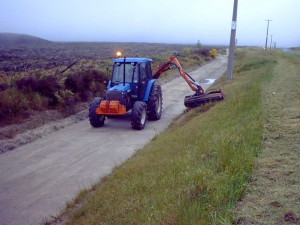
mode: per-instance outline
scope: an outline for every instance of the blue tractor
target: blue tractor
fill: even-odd
[[[206,93],[205,94],[203,88],[190,75],[185,72],[177,59],[173,55],[167,62],[163,64],[152,74],[151,63],[153,59],[145,58],[118,58],[114,60],[113,64],[111,80],[108,83],[106,92],[103,98],[98,97],[94,98],[90,105],[89,112],[89,118],[90,124],[94,127],[100,127],[104,125],[105,117],[114,117],[120,115],[125,115],[130,109],[132,113],[131,120],[131,125],[133,129],[138,130],[144,129],[147,119],[152,120],[158,120],[161,118],[162,110],[162,91],[160,86],[156,84],[156,81],[162,73],[174,67],[176,67],[181,75],[196,94],[189,96],[185,96],[184,103],[186,107],[196,107],[210,101],[214,101],[223,100],[224,97],[222,89]]]
[[[156,80],[152,76],[151,63],[153,59],[145,58],[125,58],[118,58],[114,60],[112,71],[112,78],[108,83],[106,92],[104,98],[95,97],[90,105],[89,112],[89,116],[90,124],[94,127],[100,127],[104,125],[105,117],[112,117],[125,114],[130,110],[132,110],[131,125],[133,129],[142,130],[145,126],[147,119],[154,120],[158,120],[161,118],[162,110],[162,91],[159,85],[155,84]]]

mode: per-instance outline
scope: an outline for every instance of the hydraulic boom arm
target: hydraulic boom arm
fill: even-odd
[[[183,70],[181,65],[177,58],[173,56],[172,56],[167,62],[158,67],[156,71],[153,75],[153,78],[156,79],[164,72],[168,70],[173,68],[175,66],[178,70],[180,74],[188,84],[192,90],[196,92],[197,95],[203,94],[204,92],[204,91],[200,84],[197,82],[188,74]]]
[[[188,84],[193,91],[195,91],[195,95],[185,96],[184,103],[186,107],[196,107],[205,103],[213,101],[219,101],[224,99],[224,94],[222,89],[211,91],[207,93],[204,93],[204,90],[199,83],[195,81],[192,77],[183,70],[181,65],[177,59],[176,57],[172,56],[167,62],[158,67],[158,68],[152,77],[155,79],[159,78],[160,75],[164,72],[168,70],[173,68],[175,66],[178,70],[180,74]]]

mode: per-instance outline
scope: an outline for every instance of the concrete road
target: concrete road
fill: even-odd
[[[156,135],[165,129],[175,117],[183,112],[185,108],[183,103],[185,95],[189,95],[193,93],[183,79],[180,77],[162,85],[163,95],[163,113],[160,121],[148,121],[144,130],[136,131],[131,129],[130,120],[130,114],[118,119],[107,119],[103,128],[92,128],[87,120],[71,125],[29,144],[20,147],[10,152],[0,155],[0,225],[20,225],[39,224],[52,215],[57,215],[65,206],[66,202],[72,199],[81,189],[89,187],[103,176],[109,174],[115,166],[119,165],[131,156],[137,150],[145,145]],[[217,79],[226,71],[227,56],[220,56],[215,60],[189,74],[198,81],[206,78]],[[203,84],[205,90],[210,84]]]

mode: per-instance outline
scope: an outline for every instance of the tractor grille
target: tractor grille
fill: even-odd
[[[106,92],[106,100],[110,101],[115,100],[119,101],[120,103],[121,104],[125,106],[126,106],[127,98],[126,94],[124,92],[118,91],[110,91]]]

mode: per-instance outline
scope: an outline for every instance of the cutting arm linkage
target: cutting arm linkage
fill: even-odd
[[[164,72],[168,70],[173,68],[175,66],[178,70],[180,74],[184,79],[192,90],[196,92],[194,94],[189,96],[185,96],[184,102],[185,106],[189,108],[198,106],[204,104],[208,102],[224,100],[224,94],[222,89],[212,91],[205,93],[204,94],[204,90],[199,83],[194,80],[190,75],[183,70],[181,65],[176,57],[172,56],[169,60],[157,68],[156,72],[153,74],[153,78],[156,79]]]
[[[197,95],[200,95],[204,93],[204,91],[200,84],[193,79],[190,75],[183,70],[181,65],[177,58],[173,56],[169,58],[169,60],[157,68],[156,72],[153,74],[153,78],[155,79],[159,78],[160,75],[166,71],[173,68],[175,66],[178,70],[180,74],[184,79],[193,91],[195,91]]]

